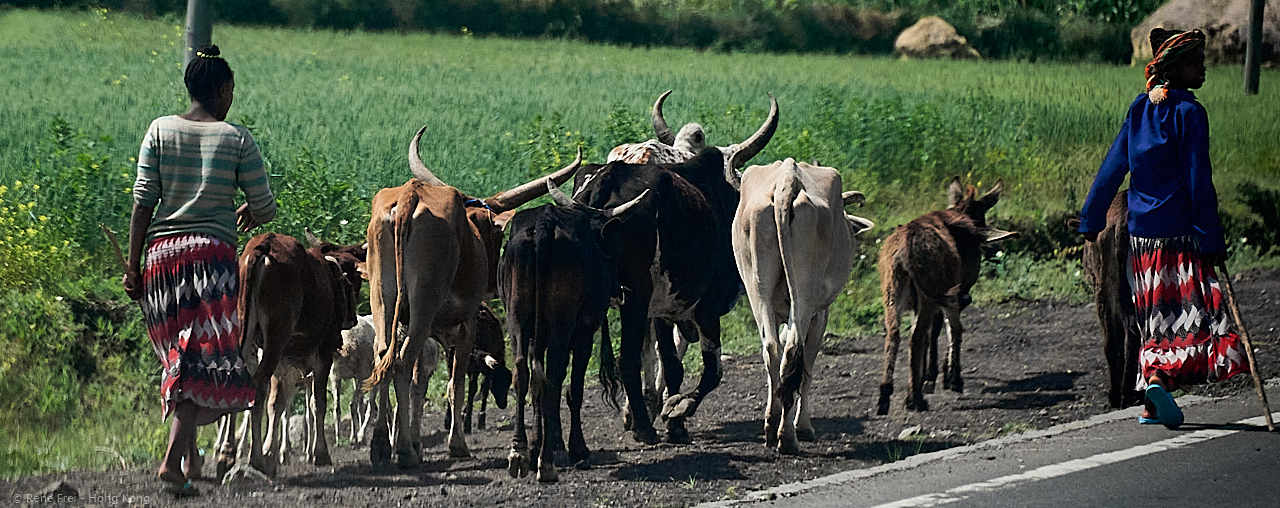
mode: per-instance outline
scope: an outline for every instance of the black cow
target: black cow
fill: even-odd
[[[525,476],[532,466],[541,482],[558,481],[553,452],[564,449],[560,420],[560,394],[572,354],[573,371],[568,399],[571,417],[569,458],[586,467],[589,454],[582,432],[580,414],[586,369],[593,345],[593,336],[605,321],[611,296],[617,291],[616,272],[618,221],[614,219],[643,200],[644,194],[610,210],[594,209],[575,203],[549,181],[548,187],[559,206],[545,205],[518,213],[509,223],[510,235],[499,272],[499,293],[507,311],[507,321],[516,368],[516,431],[509,456],[509,472],[513,478]],[[601,342],[600,376],[608,401],[616,407],[615,396],[618,384],[611,346],[606,339]],[[534,415],[534,437],[530,448],[524,420],[525,393],[531,390]]]
[[[476,340],[467,371],[467,392],[463,412],[463,433],[471,433],[475,396],[479,393],[481,406],[478,417],[478,429],[485,429],[488,395],[492,395],[498,409],[506,409],[513,374],[505,364],[505,354],[506,346],[505,335],[500,323],[487,303],[482,302],[477,313]],[[451,428],[451,412],[445,412],[444,428]]]
[[[668,398],[662,414],[667,418],[667,441],[677,443],[691,442],[683,420],[694,413],[702,398],[717,387],[722,377],[719,318],[730,310],[742,291],[730,241],[730,227],[738,201],[738,190],[726,176],[724,154],[716,147],[705,147],[686,163],[674,165],[642,165],[619,163],[584,166],[575,177],[575,201],[597,208],[609,208],[630,200],[647,190],[653,194],[620,224],[622,248],[618,269],[618,281],[622,288],[619,306],[622,324],[621,373],[628,400],[633,438],[649,445],[659,440],[644,402],[640,377],[640,360],[653,317],[663,326],[654,326],[668,393],[677,394]],[[672,339],[672,325],[681,323],[681,333],[691,342],[701,342],[704,369],[698,387],[688,394],[679,394],[684,372]]]

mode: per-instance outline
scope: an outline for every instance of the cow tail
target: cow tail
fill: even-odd
[[[796,336],[794,327],[788,326],[783,328],[791,334],[792,341],[789,346],[784,340],[782,345],[784,357],[782,361],[784,368],[781,374],[781,382],[775,394],[781,398],[784,407],[790,407],[803,382],[809,375],[805,367],[803,347],[805,338]],[[793,204],[799,199],[802,190],[797,181],[797,177],[794,172],[789,178],[785,178],[774,190],[774,218],[778,233],[779,253],[786,252],[782,240],[789,235],[803,233],[793,232],[794,214]],[[791,280],[789,262],[783,255],[782,262],[785,279]]]
[[[617,399],[622,387],[609,332],[607,314],[601,325],[600,334],[599,369],[599,379],[602,389],[602,399],[616,411],[622,410]]]
[[[418,195],[415,184],[402,194],[396,205],[396,212],[392,218],[396,289],[392,323],[384,323],[383,330],[387,347],[377,362],[370,377],[365,383],[365,389],[369,390],[380,384],[394,362],[399,348],[397,342],[399,336],[397,332],[403,300],[406,292],[406,286],[404,274],[404,245],[407,241],[411,231],[411,224],[414,213],[418,205]]]
[[[258,304],[259,291],[261,287],[263,272],[270,257],[270,243],[273,238],[269,236],[244,254],[244,262],[239,274],[239,285],[237,314],[241,322],[240,350],[242,355],[246,354],[245,347],[251,337],[255,337],[262,325],[258,318],[258,313],[252,311]],[[246,360],[256,366],[256,355],[252,361]],[[273,237],[275,233],[267,233]]]

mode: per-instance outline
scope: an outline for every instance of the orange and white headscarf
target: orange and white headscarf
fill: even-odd
[[[1182,57],[1192,50],[1205,44],[1205,35],[1200,29],[1195,29],[1179,33],[1168,38],[1155,52],[1153,60],[1145,66],[1148,95],[1152,103],[1159,104],[1167,97],[1167,87],[1168,81],[1163,76],[1164,71],[1175,63]]]

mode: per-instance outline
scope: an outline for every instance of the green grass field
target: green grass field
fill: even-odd
[[[902,61],[878,57],[706,53],[681,49],[618,48],[560,40],[507,40],[439,35],[316,31],[215,26],[214,39],[237,74],[236,101],[229,119],[250,126],[267,159],[282,212],[270,229],[300,236],[303,225],[341,242],[359,241],[368,221],[367,201],[377,189],[402,183],[409,177],[405,152],[412,133],[428,124],[421,157],[443,180],[471,194],[487,196],[567,163],[577,145],[584,146],[589,162],[602,162],[609,147],[652,137],[647,110],[662,91],[675,90],[665,109],[669,123],[702,122],[712,143],[726,145],[748,137],[764,119],[770,92],[780,101],[781,127],[755,164],[790,157],[836,167],[845,175],[847,188],[866,192],[869,205],[856,212],[876,222],[845,293],[833,308],[829,331],[845,335],[875,335],[880,314],[875,240],[922,212],[944,206],[944,184],[953,174],[985,189],[1002,178],[1008,192],[992,213],[994,225],[1021,229],[1025,238],[1002,247],[1011,252],[991,259],[975,295],[983,303],[1015,297],[1085,299],[1088,293],[1075,260],[1060,253],[1073,242],[1060,221],[1077,210],[1129,103],[1143,88],[1141,67],[1007,62]],[[0,193],[0,206],[22,191],[63,206],[36,205],[29,215],[50,217],[91,258],[77,272],[110,281],[118,269],[94,223],[125,230],[131,163],[146,127],[154,117],[186,111],[187,100],[180,73],[181,26],[175,18],[148,20],[101,11],[0,11],[0,182],[11,194]],[[1261,96],[1243,96],[1239,66],[1213,68],[1199,97],[1210,112],[1213,162],[1223,213],[1238,225],[1260,220],[1238,199],[1240,187],[1280,188],[1280,71],[1263,70]],[[6,458],[10,472],[110,466],[118,459],[108,452],[58,451],[56,433],[0,426],[0,436],[54,451]],[[757,355],[759,345],[750,312],[742,305],[724,319],[726,352]],[[118,453],[128,457],[153,455],[164,432],[152,432],[153,404],[143,426]],[[1264,253],[1240,249],[1235,262],[1275,262]],[[102,426],[74,426],[82,436],[102,436]],[[0,416],[29,407],[2,399]],[[41,193],[14,184],[44,181]],[[0,352],[13,345],[0,336]]]

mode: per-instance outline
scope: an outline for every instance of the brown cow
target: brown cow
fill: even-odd
[[[878,257],[886,324],[885,363],[877,414],[888,414],[890,396],[893,391],[893,372],[900,340],[899,322],[903,311],[914,311],[909,353],[911,392],[905,401],[908,409],[927,410],[923,392],[929,349],[936,349],[938,334],[933,324],[940,310],[945,319],[950,338],[949,354],[943,366],[944,387],[960,393],[963,389],[960,364],[961,325],[959,315],[968,291],[977,280],[981,261],[981,246],[1017,234],[986,227],[985,214],[998,200],[1003,187],[1000,181],[982,198],[975,199],[975,187],[961,185],[959,177],[954,177],[948,189],[949,209],[929,213],[897,229],[884,242]]]
[[[1108,395],[1110,405],[1115,408],[1123,408],[1140,402],[1143,397],[1134,389],[1140,372],[1138,356],[1141,341],[1137,332],[1134,306],[1129,278],[1129,234],[1127,228],[1127,191],[1117,193],[1108,210],[1105,227],[1094,242],[1086,242],[1084,248],[1083,265],[1086,276],[1095,291],[1095,309],[1104,335],[1103,346],[1109,369],[1110,379]]]
[[[312,376],[312,392],[321,395],[309,401],[309,411],[316,416],[325,414],[326,399],[323,395],[335,351],[341,346],[341,331],[355,325],[355,299],[360,277],[355,265],[365,259],[365,248],[359,245],[343,247],[319,241],[307,233],[313,247],[306,249],[293,237],[266,232],[249,240],[239,261],[240,283],[238,311],[243,327],[242,350],[246,358],[259,358],[253,375],[258,401],[283,400],[295,386],[276,375],[281,362]],[[250,426],[252,438],[250,466],[273,477],[280,462],[277,446],[266,450],[265,461],[261,425],[264,404],[256,404],[251,411]],[[313,418],[311,431],[316,438],[306,453],[316,465],[331,465],[322,418]],[[225,471],[235,459],[234,451],[219,458],[219,472]],[[268,433],[278,437],[279,418],[271,418]]]
[[[409,159],[415,178],[399,187],[380,190],[374,197],[368,235],[369,254],[366,266],[371,284],[371,306],[375,321],[377,365],[364,387],[368,390],[385,383],[394,383],[397,401],[395,450],[400,467],[415,467],[421,462],[420,425],[422,406],[410,398],[421,389],[409,385],[427,381],[413,379],[413,366],[425,342],[435,336],[446,350],[452,347],[453,355],[448,391],[451,402],[451,425],[448,442],[451,457],[470,457],[462,430],[463,382],[474,344],[476,310],[482,300],[496,294],[496,271],[502,235],[501,226],[517,206],[546,193],[546,177],[560,185],[575,172],[581,161],[581,152],[573,163],[556,173],[485,200],[476,200],[443,183],[423,164],[418,153],[418,143],[425,125],[410,142]],[[370,451],[371,463],[381,466],[390,463],[389,407],[380,404]],[[407,325],[407,339],[399,342],[389,331],[393,322]]]

